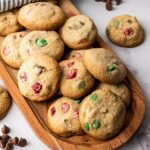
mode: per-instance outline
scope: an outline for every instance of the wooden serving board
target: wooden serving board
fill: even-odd
[[[50,131],[47,125],[47,118],[48,102],[43,102],[39,103],[30,101],[24,98],[21,94],[17,86],[17,84],[16,75],[17,71],[12,69],[5,64],[1,59],[0,62],[0,74],[4,82],[16,103],[26,119],[28,123],[35,133],[39,138],[41,140],[49,147],[52,149],[57,150],[110,150],[118,148],[120,146],[130,139],[136,131],[140,125],[144,115],[145,107],[144,99],[143,94],[137,82],[128,69],[128,74],[126,79],[125,82],[128,86],[130,89],[132,93],[132,105],[130,109],[128,111],[128,118],[126,122],[127,122],[123,130],[115,137],[109,140],[105,141],[98,141],[93,139],[87,135],[81,136],[76,136],[68,138],[62,138],[57,136]],[[68,17],[80,14],[80,13],[73,5],[69,0],[60,0],[59,3],[60,7],[61,7]],[[97,39],[97,43],[98,47],[102,47],[107,49],[112,50],[103,40],[100,36]]]

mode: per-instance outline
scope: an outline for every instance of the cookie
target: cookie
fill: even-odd
[[[83,55],[83,62],[87,69],[94,77],[103,82],[105,82],[109,84],[117,84],[124,80],[124,79],[126,76],[127,72],[125,67],[119,59],[112,51],[102,48],[94,48],[92,49],[86,50]]]
[[[26,31],[21,31],[23,32],[10,33],[12,34],[7,35],[2,44],[1,52],[1,56],[5,62],[5,63],[14,68],[18,69],[22,63],[23,60],[22,59],[20,56],[19,50],[20,42],[21,42],[23,38],[27,33]]]
[[[71,50],[73,51],[69,51],[65,57],[65,59],[73,59],[82,60],[82,56],[85,50]]]
[[[14,32],[21,31],[23,28],[18,22],[17,20],[18,10],[16,9],[11,11],[0,13],[0,34],[1,36],[5,36],[9,34]]]
[[[124,104],[120,99],[118,96],[107,90],[96,90],[84,99],[81,103],[79,114],[79,119],[82,127],[84,131],[95,139],[106,140],[116,135],[122,128],[124,124],[126,116],[126,109]]]
[[[8,91],[1,86],[0,87],[0,120],[6,115],[11,105],[12,100],[11,99],[10,95],[9,95]]]
[[[36,3],[31,3],[22,7],[19,11],[18,18],[19,23],[23,25],[25,27],[30,30],[52,30],[56,29],[62,25],[64,23],[65,19],[65,15],[61,9],[57,6],[50,3],[44,2],[38,2]]]
[[[67,46],[73,49],[82,49],[90,47],[95,41],[96,37],[97,37],[98,33],[97,29],[92,19],[84,15],[78,15],[76,16],[70,17],[65,23],[60,30],[60,34],[62,38]]]
[[[120,46],[127,47],[134,47],[142,43],[144,39],[144,30],[140,23],[138,22],[137,18],[129,15],[120,15],[122,16],[113,17],[108,24],[106,30],[106,34],[109,40],[115,44]]]
[[[93,88],[95,81],[94,77],[89,73],[81,61],[77,60],[63,60],[65,61],[61,61],[59,64],[61,68],[62,72],[60,86],[60,92],[65,96],[73,99],[77,99],[82,97],[84,96]]]
[[[99,83],[97,87],[97,89],[106,90],[108,90],[115,94],[123,101],[127,108],[128,106],[129,108],[131,101],[131,94],[127,86],[123,83],[118,84],[116,85],[112,85],[104,83]]]
[[[77,101],[70,99],[66,97],[64,97],[57,99],[55,102],[50,105],[48,112],[48,124],[51,130],[58,135],[64,137],[69,137],[73,135],[79,135],[83,134],[83,131],[80,124],[79,119],[79,103],[78,105]]]
[[[57,60],[59,60],[62,56],[64,52],[64,44],[61,38],[57,32],[53,31],[32,31],[26,35],[23,39],[20,45],[20,54],[22,59],[24,60],[28,58],[30,56],[34,54],[39,53],[47,54]]]
[[[25,61],[22,64],[18,72],[17,78],[18,80],[18,84],[20,91],[22,94],[24,96],[33,101],[43,101],[48,99],[52,97],[56,92],[58,88],[60,75],[60,69],[58,63],[52,58],[47,55],[38,54],[34,54],[36,55],[31,56]]]

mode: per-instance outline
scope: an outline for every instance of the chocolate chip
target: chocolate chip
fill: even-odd
[[[0,148],[4,148],[7,142],[6,140],[1,139],[0,142]]]
[[[112,4],[111,0],[107,0],[106,3],[106,9],[108,10],[112,10]]]
[[[20,147],[23,147],[27,145],[27,140],[23,138],[20,138],[18,144]]]
[[[4,149],[5,150],[13,150],[13,145],[11,143],[7,143]]]
[[[116,1],[116,5],[119,5],[121,2],[121,0],[114,0]]]
[[[0,140],[2,140],[2,136],[0,136]]]
[[[13,144],[14,145],[18,145],[19,139],[18,137],[13,137],[15,138],[10,139],[9,143]]]
[[[8,134],[10,132],[10,128],[7,126],[5,124],[1,130],[3,134]]]
[[[4,140],[8,141],[11,137],[9,135],[5,134],[2,135],[2,140]]]

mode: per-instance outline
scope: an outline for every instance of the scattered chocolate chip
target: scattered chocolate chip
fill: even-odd
[[[114,0],[116,1],[116,5],[119,5],[121,2],[121,0]]]
[[[112,10],[112,4],[111,0],[107,0],[106,3],[106,9],[108,10]]]
[[[0,148],[4,149],[5,150],[13,150],[14,147],[12,146],[14,145],[18,146],[23,147],[27,145],[27,140],[23,138],[20,138],[20,139],[17,137],[12,138],[12,137],[7,134],[10,132],[10,128],[8,126],[4,125],[1,129],[2,135],[0,135]]]
[[[111,10],[113,9],[112,0],[94,0],[97,2],[102,2],[106,3],[106,9],[110,11]],[[119,5],[120,4],[122,0],[114,0],[116,1],[116,5]]]
[[[10,139],[9,143],[13,144],[14,145],[18,145],[19,139],[18,137],[13,137],[15,138]]]
[[[13,150],[13,145],[11,143],[7,143],[4,149],[5,150]]]
[[[5,134],[2,135],[2,140],[4,140],[8,141],[11,137],[9,135]]]
[[[4,148],[7,142],[6,140],[1,139],[0,142],[0,148]]]
[[[8,134],[10,132],[10,128],[8,126],[4,125],[1,130],[3,134]]]
[[[18,144],[20,147],[23,147],[27,145],[27,140],[23,138],[20,138]]]

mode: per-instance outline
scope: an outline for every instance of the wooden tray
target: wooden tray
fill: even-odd
[[[126,125],[122,131],[122,132],[112,139],[105,141],[100,141],[94,140],[90,137],[86,135],[82,136],[76,136],[69,138],[61,138],[55,135],[48,129],[47,122],[47,111],[48,107],[47,102],[38,103],[30,101],[24,98],[21,94],[17,86],[17,84],[16,75],[17,71],[12,69],[5,64],[1,59],[0,61],[0,74],[4,82],[16,103],[26,119],[28,123],[35,133],[39,138],[41,140],[49,147],[56,150],[111,150],[116,148],[120,146],[130,139],[138,128],[141,122],[144,115],[145,107],[144,99],[143,94],[137,82],[134,78],[129,71],[125,82],[127,83],[132,93],[133,100],[132,105],[129,112],[128,113],[128,120]],[[80,13],[73,5],[69,0],[60,0],[59,2],[61,7],[64,11],[68,17],[75,15],[80,14]],[[111,50],[112,50],[102,39],[100,36],[97,39],[98,46],[101,47]]]

